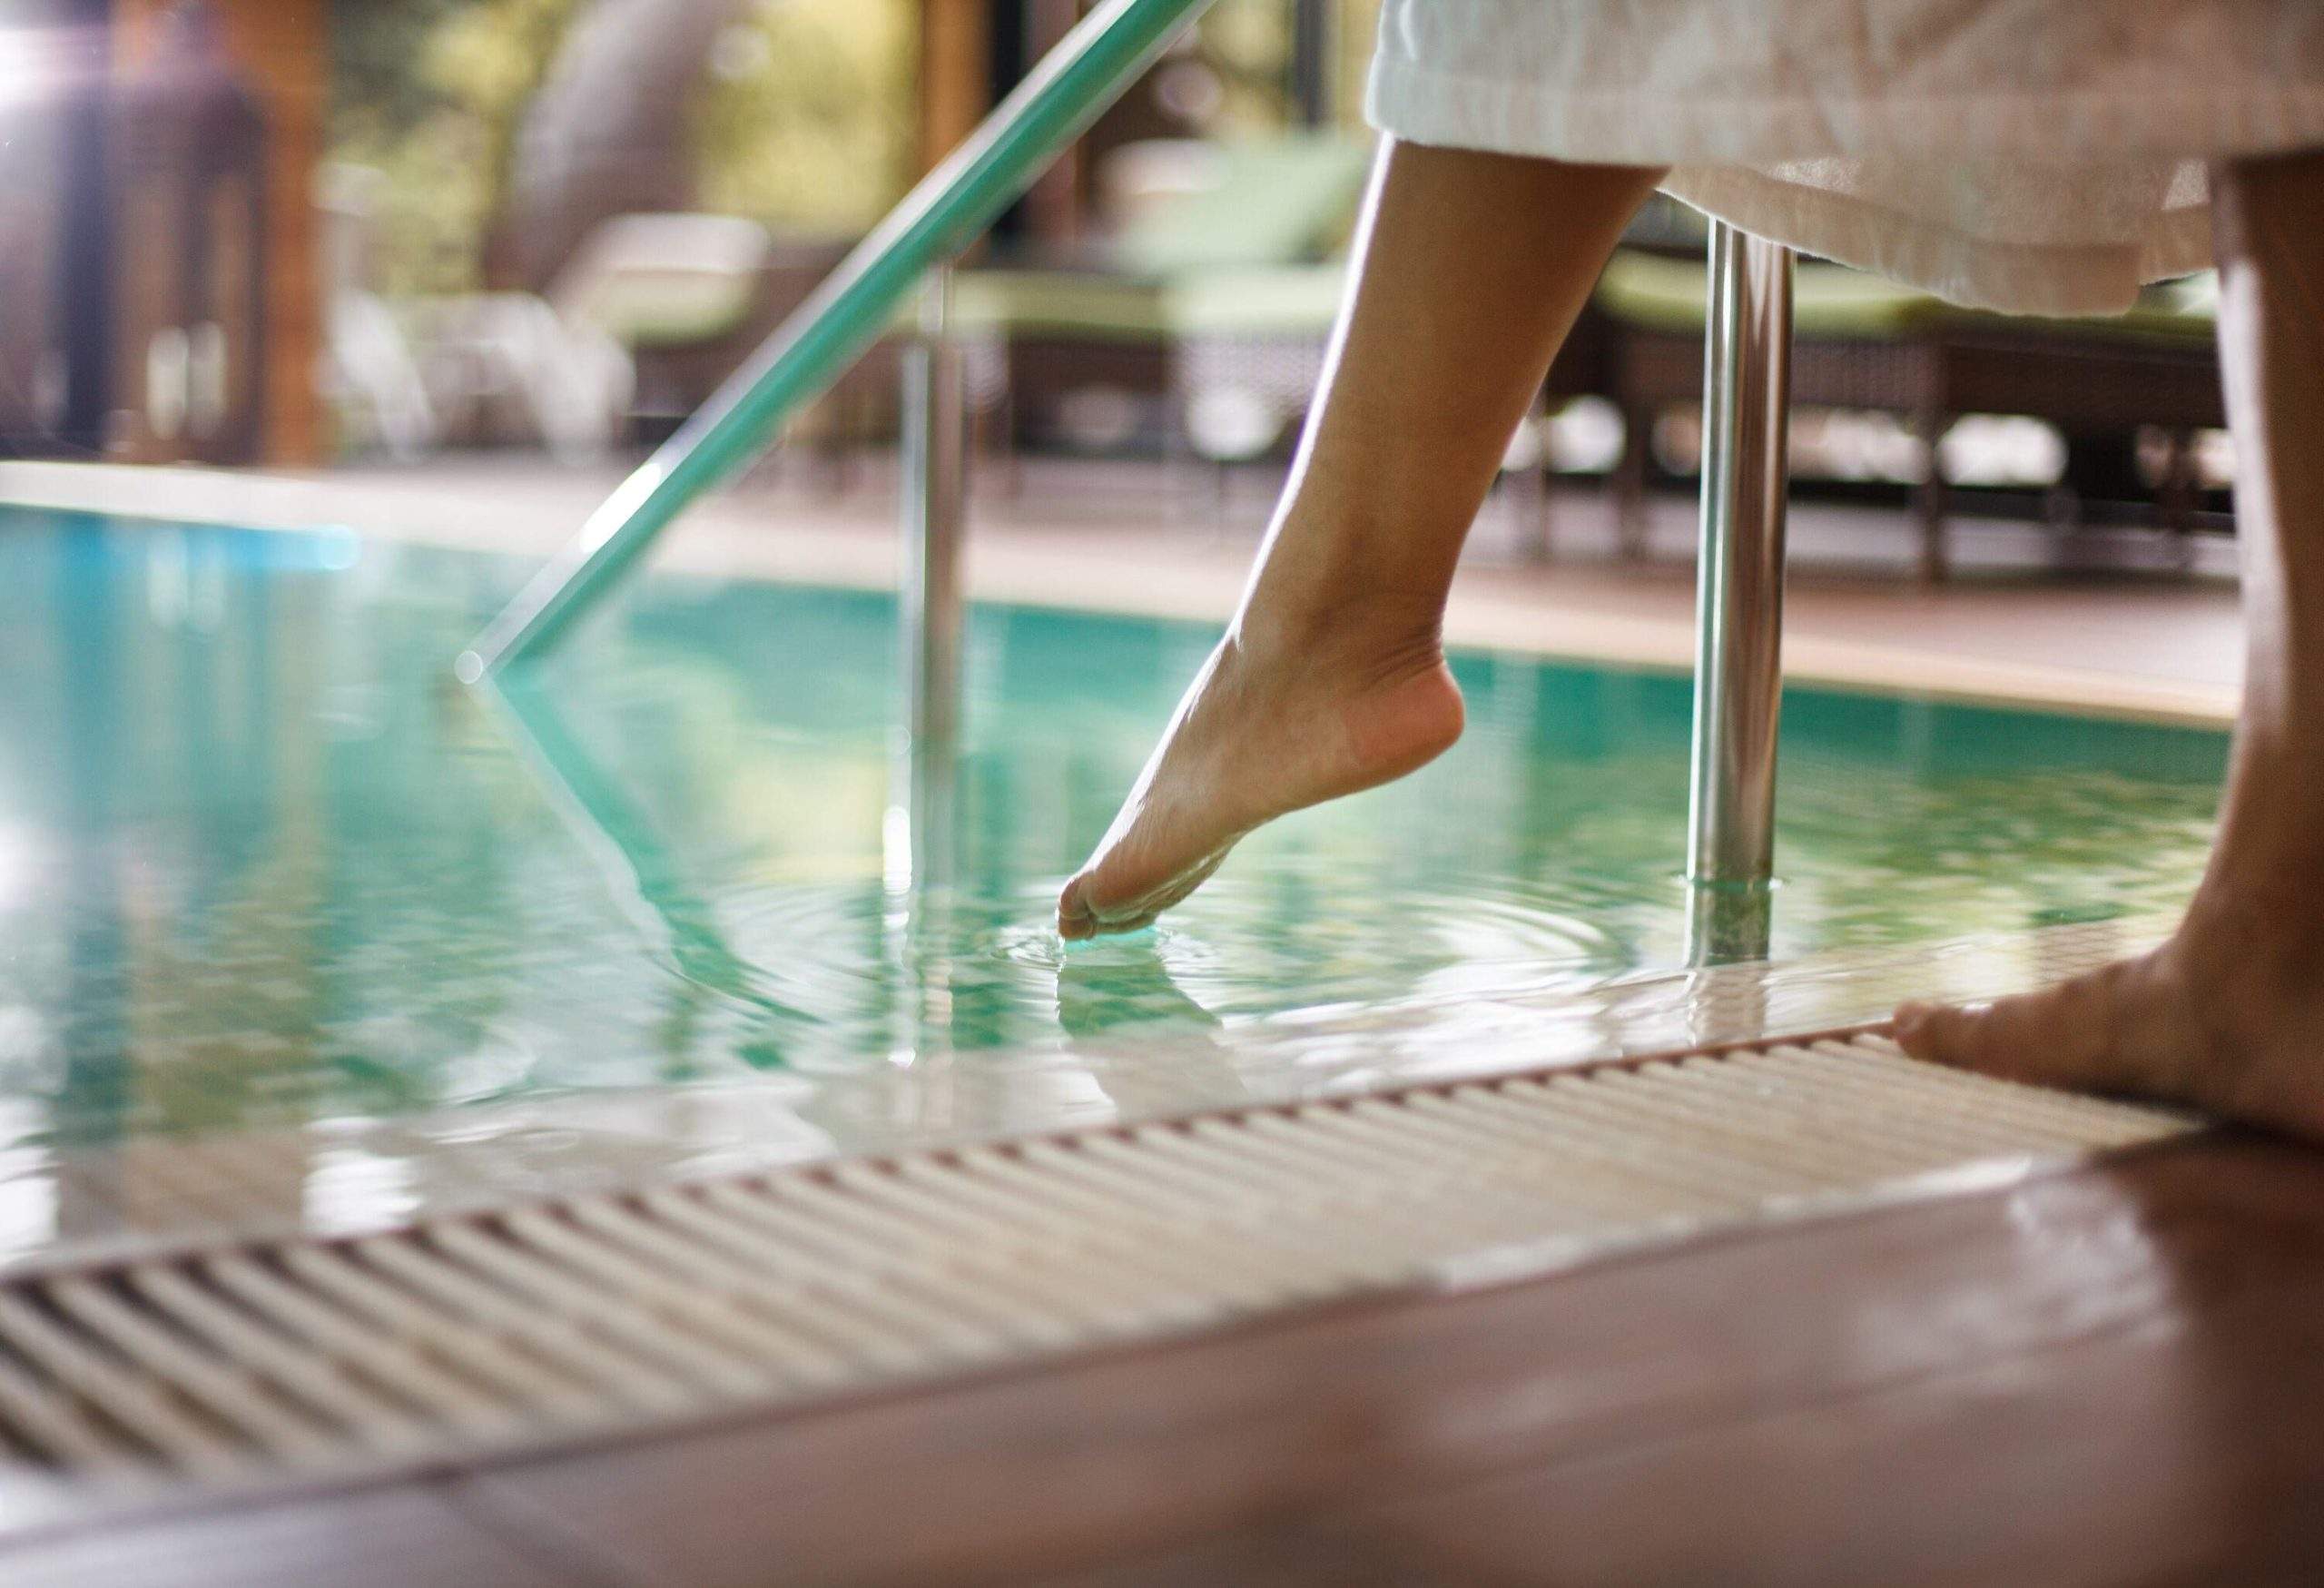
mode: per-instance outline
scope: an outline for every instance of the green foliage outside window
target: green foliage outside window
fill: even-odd
[[[331,159],[382,173],[372,265],[381,287],[393,294],[470,291],[480,282],[483,240],[507,191],[515,141],[526,104],[546,75],[558,42],[584,0],[334,0],[331,7],[332,89],[328,143]]]
[[[589,0],[333,0],[330,158],[380,171],[373,266],[381,288],[396,294],[465,291],[481,284],[484,241],[507,192],[525,107],[549,74],[559,44]],[[781,232],[847,232],[865,227],[895,201],[911,177],[917,9],[913,0],[764,0],[738,6],[694,88],[695,201],[704,210],[751,216]]]
[[[566,32],[591,0],[331,0],[331,158],[379,171],[372,268],[380,287],[394,294],[468,291],[481,284],[484,241],[506,198],[526,105],[547,76]],[[918,0],[736,0],[734,19],[718,33],[690,105],[697,206],[757,219],[776,232],[824,235],[862,231],[892,205],[913,177]],[[1181,76],[1165,100],[1184,101],[1185,123],[1213,135],[1259,135],[1294,120],[1289,95],[1294,14],[1291,0],[1216,0],[1191,44],[1160,69]],[[1335,123],[1355,124],[1379,0],[1338,0],[1330,64]],[[675,7],[716,0],[669,0]]]

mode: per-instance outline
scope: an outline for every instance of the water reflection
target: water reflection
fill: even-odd
[[[968,639],[966,735],[943,778],[897,776],[891,608],[873,597],[655,578],[623,616],[498,703],[447,681],[444,661],[524,570],[487,557],[312,537],[140,527],[10,510],[0,547],[0,824],[15,884],[0,897],[0,1090],[22,1105],[0,1119],[0,1152],[249,1123],[368,1119],[420,1110],[684,1083],[718,1108],[752,1087],[811,1134],[840,1136],[879,1103],[841,1083],[901,1067],[936,1079],[911,1106],[960,1120],[981,1116],[975,1076],[1035,1076],[1059,1116],[1164,1107],[1160,1052],[1182,1098],[1269,1090],[1272,1077],[1428,1072],[1516,1041],[1544,1058],[1603,1039],[1595,1028],[1544,1026],[1544,1001],[1643,974],[1631,1002],[1679,997],[1689,922],[1680,867],[1688,701],[1683,681],[1479,656],[1459,662],[1473,727],[1460,749],[1413,780],[1271,828],[1156,934],[1068,952],[1046,929],[1053,891],[1102,829],[1209,637],[1197,628],[1019,610],[979,612]],[[2200,866],[2222,747],[2217,735],[1797,692],[1787,701],[1776,952],[1892,943],[2171,907]],[[349,1159],[333,1185],[378,1172]]]
[[[1133,1027],[1165,1024],[1178,1031],[1210,1031],[1222,1028],[1221,1019],[1185,991],[1171,974],[1158,949],[1166,929],[1151,928],[1122,939],[1061,953],[1056,968],[1059,1022],[1068,1035],[1089,1037]]]
[[[596,863],[615,898],[625,904],[645,946],[677,975],[704,991],[753,1006],[774,1032],[812,1020],[763,991],[747,962],[728,947],[713,906],[693,890],[681,865],[655,833],[648,818],[595,763],[567,728],[554,704],[553,692],[536,673],[512,672],[477,693],[502,711],[512,739],[579,846]]]

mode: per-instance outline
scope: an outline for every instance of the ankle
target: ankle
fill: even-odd
[[[1333,695],[1369,695],[1444,669],[1444,657],[1438,624],[1432,616],[1413,615],[1390,608],[1353,605],[1299,613],[1260,610],[1239,615],[1225,640],[1230,659],[1264,676],[1310,680]]]
[[[2324,986],[2324,923],[2309,924],[2313,894],[2307,879],[2280,875],[2248,883],[2214,873],[2198,890],[2170,947],[2181,970],[2201,982],[2238,981],[2255,977],[2308,986]]]
[[[1255,648],[1265,649],[1276,641],[1303,646],[1345,637],[1370,650],[1385,645],[1413,651],[1438,649],[1452,565],[1415,553],[1415,539],[1425,540],[1413,524],[1377,526],[1361,515],[1335,512],[1326,520],[1321,509],[1298,503],[1288,509],[1271,535],[1255,579],[1243,602],[1236,624]]]
[[[1329,659],[1370,669],[1384,665],[1413,669],[1442,662],[1443,601],[1382,586],[1385,582],[1261,576],[1228,629],[1230,642],[1253,660],[1266,665]]]

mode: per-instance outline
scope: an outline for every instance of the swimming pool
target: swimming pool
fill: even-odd
[[[672,1133],[672,1109],[715,1117],[727,1146],[793,1158],[905,1137],[1081,1121],[1493,1063],[1513,1031],[1532,1062],[1630,1039],[1553,1012],[1681,966],[1688,686],[1682,678],[1477,653],[1456,658],[1472,726],[1457,750],[1406,783],[1291,819],[1252,839],[1209,888],[1149,935],[1065,950],[1047,928],[1053,892],[1103,828],[1212,635],[1198,626],[1006,607],[974,612],[951,878],[911,878],[897,828],[893,606],[872,595],[658,574],[573,645],[513,712],[449,680],[448,659],[529,568],[517,560],[320,533],[233,530],[4,508],[0,517],[0,1161],[20,1167],[44,1151],[231,1129],[391,1130],[404,1119],[534,1162],[584,1120],[643,1140]],[[2209,731],[1795,688],[1787,695],[1776,953],[1785,960],[2169,912],[2193,884],[2208,839],[2225,736]],[[343,1164],[342,1191],[393,1200],[359,1153]]]

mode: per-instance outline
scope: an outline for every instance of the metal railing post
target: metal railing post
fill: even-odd
[[[1690,888],[1689,958],[1699,963],[1765,956],[1770,932],[1786,521],[1793,255],[1787,249],[1714,222],[1710,235],[1696,663],[1688,873]]]
[[[951,268],[940,262],[927,273],[918,334],[908,350],[904,367],[900,447],[902,553],[899,597],[901,657],[906,698],[906,809],[914,881],[946,880],[949,871],[962,688],[961,653],[965,615],[961,567],[965,508],[966,414],[964,366],[960,349],[950,333]]]

